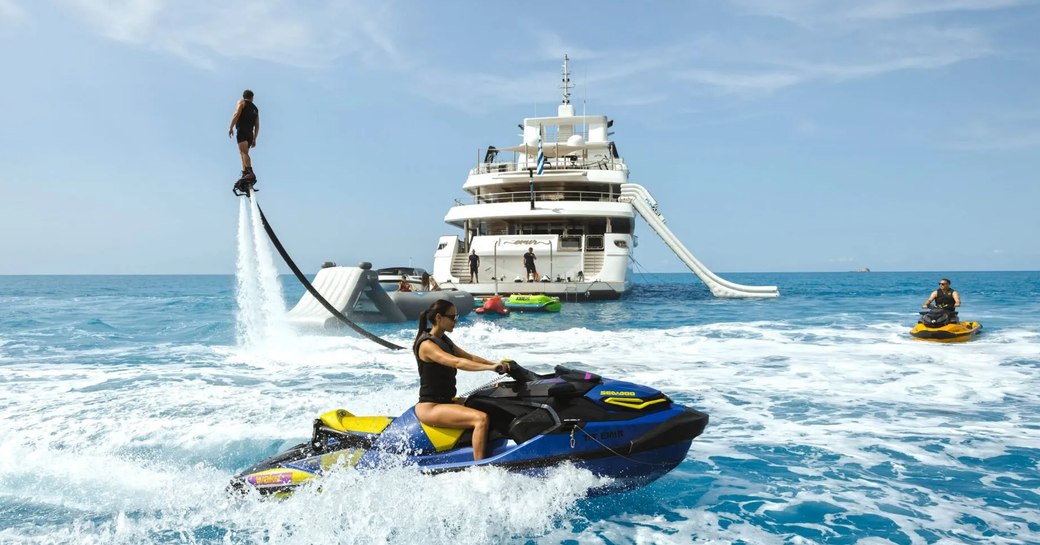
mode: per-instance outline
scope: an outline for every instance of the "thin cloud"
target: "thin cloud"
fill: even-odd
[[[428,99],[460,109],[468,109],[482,111],[503,105],[530,104],[540,96],[547,96],[545,92],[551,82],[559,81],[559,75],[543,71],[531,72],[508,77],[494,74],[435,70],[425,68],[412,75],[416,79],[415,92]]]
[[[19,25],[27,21],[27,14],[15,0],[0,0],[0,30]]]
[[[616,52],[605,50],[584,60],[572,75],[576,96],[582,93],[582,87],[596,88],[598,94],[610,97],[611,104],[636,106],[660,103],[680,97],[708,94],[743,97],[767,94],[791,87],[818,82],[837,82],[878,77],[894,72],[935,69],[994,54],[996,50],[985,33],[972,29],[918,27],[877,32],[869,43],[859,40],[858,36],[827,38],[832,46],[821,53],[820,36],[808,41],[779,39],[773,42],[743,40],[731,42],[714,38]],[[416,65],[412,67],[418,81],[417,92],[432,100],[463,108],[486,109],[496,105],[526,103],[546,95],[547,85],[559,82],[559,72],[543,70],[508,76],[445,71],[431,64]],[[542,32],[538,49],[547,51],[564,43],[561,38]],[[825,54],[827,58],[819,61],[813,58]]]
[[[733,4],[748,14],[775,17],[802,26],[812,26],[845,22],[852,23],[867,21],[894,20],[940,13],[992,11],[1037,4],[1037,0],[887,0],[867,2],[860,0],[733,0]]]
[[[756,72],[748,71],[696,69],[691,69],[677,72],[673,78],[709,87],[717,88],[730,93],[759,92],[771,92],[808,81],[806,75],[793,72],[782,72],[770,69]]]
[[[371,63],[380,62],[399,63],[401,55],[391,34],[383,23],[381,11],[389,8],[358,2],[323,2],[316,9],[302,10],[293,2],[285,0],[226,0],[222,2],[181,2],[170,0],[63,0],[91,26],[110,39],[172,53],[200,66],[212,68],[222,59],[253,58],[287,65],[313,68],[326,66],[341,57],[354,56]]]
[[[790,87],[816,81],[834,82],[875,77],[898,71],[939,68],[984,55],[982,51],[961,55],[949,52],[884,60],[875,62],[855,61],[851,60],[846,63],[814,63],[803,61],[777,62],[778,66],[763,67],[759,69],[693,69],[678,71],[672,77],[716,89],[723,94],[742,94],[769,93]]]
[[[616,53],[605,49],[596,54],[568,44],[560,36],[540,30],[532,39],[535,51],[540,51],[538,57],[530,61],[539,68],[520,73],[514,65],[507,76],[496,74],[444,69],[433,63],[413,62],[408,71],[416,81],[415,92],[428,99],[462,109],[485,111],[506,105],[529,104],[542,100],[558,101],[563,54],[578,62],[571,65],[572,101],[576,102],[586,95],[586,89],[595,89],[598,97],[608,96],[612,105],[646,105],[666,101],[672,95],[645,82],[661,82],[664,75],[689,56],[685,49],[676,47],[654,48]],[[545,61],[552,59],[562,63],[556,69],[545,69]]]
[[[814,82],[836,82],[877,77],[900,71],[935,69],[995,54],[997,50],[985,33],[975,29],[953,28],[940,29],[920,26],[911,28],[884,28],[872,32],[869,40],[861,39],[859,34],[824,36],[812,32],[809,37],[778,39],[772,43],[746,41],[727,45],[723,52],[718,52],[718,45],[711,49],[701,48],[703,54],[696,62],[703,65],[676,70],[673,77],[694,83],[715,94],[753,95],[770,93],[787,88]],[[821,48],[820,43],[827,43],[829,47]]]
[[[939,144],[939,148],[957,151],[1014,151],[1034,149],[1040,149],[1040,124],[1036,114],[1031,115],[1022,115],[1021,121],[1004,121],[994,120],[978,121],[953,130],[951,134],[943,137]],[[1029,122],[1031,116],[1031,125],[1024,127],[1020,124]]]
[[[874,3],[869,16],[856,10],[867,9],[854,1],[814,2],[735,0],[748,11],[800,14],[821,12],[824,17],[870,19],[873,27],[867,32],[838,27],[775,35],[769,40],[715,34],[638,49],[581,47],[571,36],[540,29],[518,43],[531,43],[528,73],[514,65],[501,74],[447,68],[439,57],[427,58],[422,48],[409,42],[393,3],[322,1],[305,10],[289,0],[227,0],[219,3],[167,0],[58,0],[73,8],[90,26],[111,39],[171,53],[210,70],[227,60],[250,58],[307,68],[324,68],[343,58],[357,59],[369,66],[399,72],[417,95],[460,109],[485,109],[557,98],[548,91],[559,82],[559,68],[544,64],[547,59],[561,60],[565,52],[578,62],[572,74],[574,96],[584,96],[588,88],[617,105],[648,105],[700,95],[751,97],[805,84],[872,78],[898,71],[934,69],[995,53],[987,34],[979,29],[914,27],[878,21],[883,13],[927,13],[944,10],[987,9],[1023,4],[1024,0],[970,0]],[[0,0],[0,10],[20,10],[13,0]]]
[[[1036,4],[1035,0],[889,0],[870,2],[850,2],[846,13],[848,17],[868,19],[893,19],[938,13],[993,11],[1027,5]]]

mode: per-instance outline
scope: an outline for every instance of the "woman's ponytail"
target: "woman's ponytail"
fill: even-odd
[[[427,329],[426,325],[428,320],[429,313],[429,309],[422,311],[419,316],[418,321],[418,329],[416,337],[416,341],[425,333]]]

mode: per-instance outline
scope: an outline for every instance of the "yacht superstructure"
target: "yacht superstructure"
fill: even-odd
[[[635,217],[638,212],[690,268],[719,296],[776,297],[776,287],[739,286],[718,278],[700,264],[668,230],[656,204],[640,185],[628,183],[629,169],[610,136],[613,122],[604,115],[577,115],[570,101],[570,74],[566,55],[563,66],[563,99],[556,116],[524,118],[521,144],[501,149],[489,146],[482,161],[471,169],[463,187],[471,202],[457,202],[446,214],[445,222],[462,230],[462,235],[441,236],[434,256],[433,277],[443,285],[453,285],[479,296],[500,293],[543,293],[573,300],[620,298],[630,287],[630,254],[638,242],[634,233]],[[523,256],[533,252],[538,275],[528,273]],[[474,254],[479,261],[475,275],[471,275],[471,258]]]

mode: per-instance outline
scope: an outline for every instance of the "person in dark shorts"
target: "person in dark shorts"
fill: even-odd
[[[422,424],[453,429],[472,429],[472,444],[474,460],[482,460],[485,456],[485,446],[489,429],[489,419],[486,413],[464,405],[464,400],[456,397],[456,376],[459,369],[467,371],[494,371],[500,374],[508,372],[510,368],[507,360],[495,362],[471,354],[454,344],[446,334],[452,332],[458,319],[458,309],[447,300],[439,299],[421,313],[418,322],[418,331],[413,347],[420,377],[419,400],[415,407],[416,416]]]
[[[473,249],[469,257],[470,282],[473,283],[479,282],[479,265],[480,259]]]
[[[536,257],[533,251],[533,247],[529,247],[528,252],[523,255],[524,264],[527,275],[527,280],[530,282],[538,280],[538,275],[535,264]]]
[[[243,98],[238,101],[235,112],[229,126],[228,134],[230,139],[235,134],[242,163],[242,179],[250,179],[255,180],[249,153],[250,148],[255,147],[260,128],[260,121],[258,109],[253,102],[254,93],[248,89],[243,92]]]

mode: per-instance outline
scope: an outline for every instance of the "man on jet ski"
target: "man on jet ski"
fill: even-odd
[[[961,303],[958,293],[950,287],[950,279],[942,278],[939,282],[939,288],[933,292],[922,306],[922,308],[928,308],[934,302],[936,307],[952,312],[955,312],[956,307],[960,307]]]
[[[454,344],[445,334],[452,331],[458,318],[458,311],[451,302],[442,299],[436,301],[419,315],[418,332],[413,347],[420,377],[420,390],[419,401],[415,407],[415,413],[420,422],[433,426],[457,429],[472,429],[472,444],[474,460],[484,459],[488,428],[488,415],[482,411],[464,406],[456,397],[456,380],[457,370],[476,371],[493,370],[502,375],[510,370],[508,360],[494,362],[471,354]],[[428,320],[431,326],[427,329]]]

